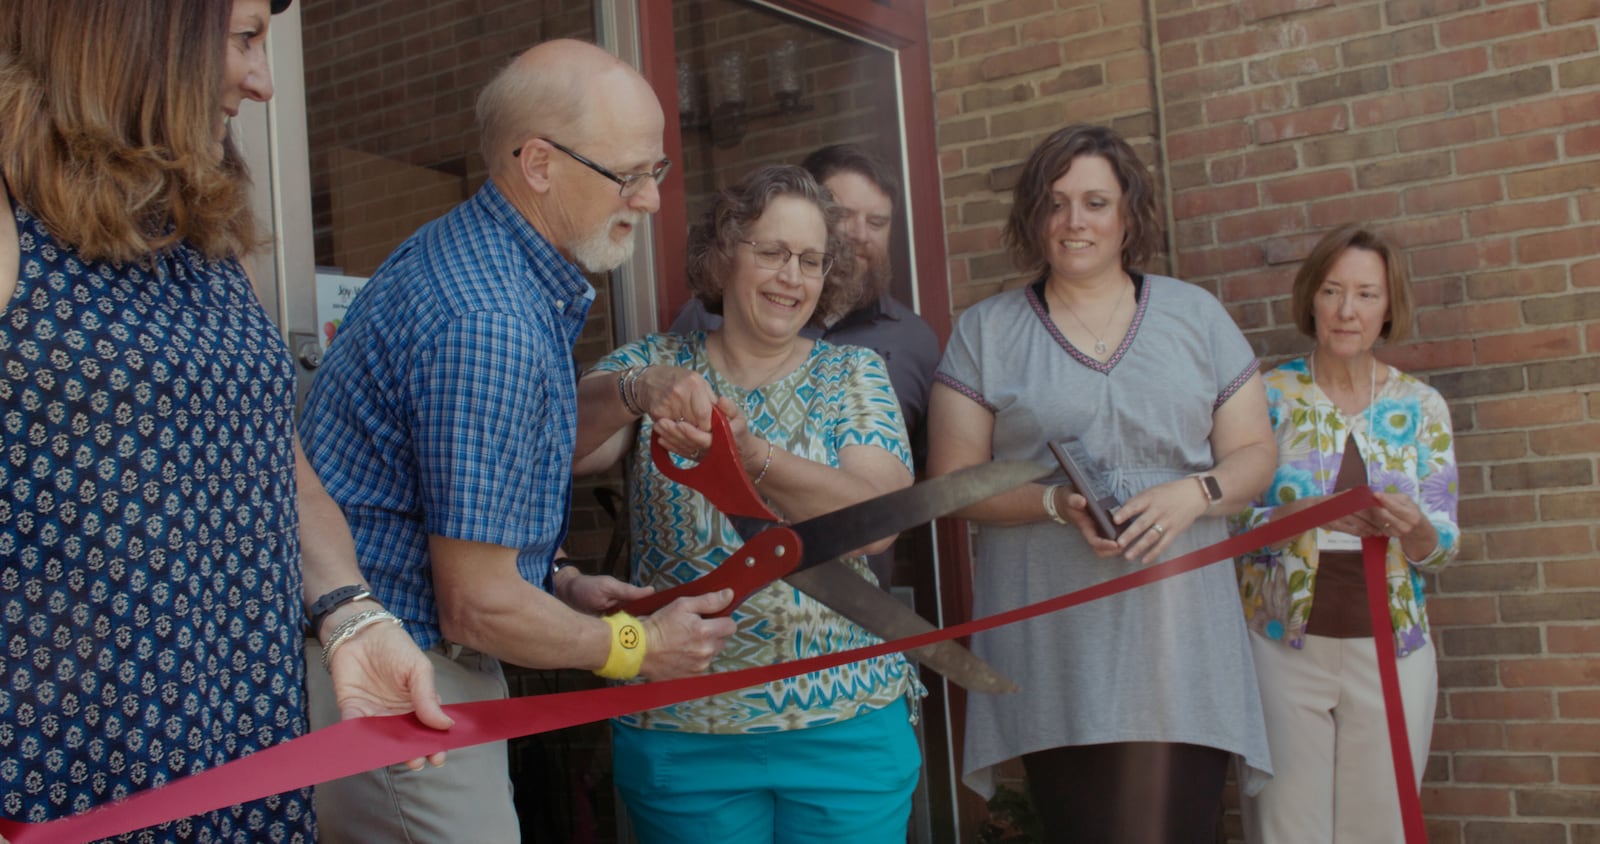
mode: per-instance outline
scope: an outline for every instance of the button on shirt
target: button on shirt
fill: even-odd
[[[580,269],[563,258],[489,183],[450,213],[424,226],[393,252],[353,302],[310,392],[302,425],[302,442],[314,469],[349,521],[360,565],[381,601],[403,621],[423,649],[441,643],[428,547],[429,534],[516,548],[518,572],[531,583],[547,585],[550,560],[566,534],[576,422],[575,374],[570,353],[595,295]]]

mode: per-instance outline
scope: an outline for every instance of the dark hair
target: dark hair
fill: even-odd
[[[248,174],[232,142],[225,138],[219,158],[215,132],[232,0],[6,0],[0,4],[0,167],[14,195],[58,237],[89,259],[136,260],[185,240],[212,258],[242,255],[255,245],[258,237],[248,201]]]
[[[800,165],[820,183],[841,172],[854,173],[866,179],[897,203],[899,202],[900,184],[893,171],[880,160],[858,145],[850,143],[842,143],[822,147],[809,154]]]
[[[763,216],[774,199],[785,195],[812,202],[821,212],[828,231],[826,250],[835,262],[824,284],[809,325],[821,325],[826,317],[845,304],[846,293],[840,285],[830,281],[835,277],[847,277],[853,272],[853,253],[845,244],[838,228],[842,213],[828,192],[806,170],[790,165],[766,165],[753,170],[736,184],[720,192],[700,223],[691,229],[687,246],[687,286],[709,313],[721,314],[726,275],[731,268],[734,252],[750,226]]]
[[[1073,124],[1053,132],[1031,152],[1016,182],[1012,207],[1004,231],[1004,240],[1018,268],[1030,272],[1042,272],[1048,265],[1045,232],[1052,212],[1052,185],[1067,171],[1076,158],[1096,155],[1108,161],[1123,191],[1121,210],[1125,238],[1121,249],[1123,269],[1140,270],[1159,250],[1161,231],[1153,185],[1144,165],[1123,138],[1109,127]]]
[[[1374,253],[1384,262],[1386,275],[1389,315],[1380,332],[1382,338],[1396,342],[1409,338],[1413,312],[1413,304],[1408,275],[1403,258],[1386,238],[1374,231],[1354,223],[1346,223],[1326,233],[1316,244],[1300,265],[1293,284],[1292,309],[1296,325],[1304,335],[1315,338],[1314,296],[1325,280],[1332,266],[1347,249],[1360,249]]]

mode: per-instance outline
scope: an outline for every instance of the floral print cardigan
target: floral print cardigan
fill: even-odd
[[[1439,536],[1437,547],[1422,560],[1408,561],[1398,540],[1390,541],[1387,560],[1388,602],[1398,656],[1404,656],[1427,645],[1427,618],[1420,570],[1435,571],[1457,557],[1459,542],[1457,519],[1458,479],[1448,407],[1439,392],[1394,368],[1367,412],[1344,415],[1311,379],[1305,357],[1287,363],[1264,376],[1280,461],[1271,484],[1251,506],[1230,520],[1236,534],[1266,523],[1277,506],[1307,497],[1330,494],[1334,486],[1348,435],[1352,435],[1365,458],[1369,486],[1377,491],[1406,494],[1414,499]],[[1237,559],[1240,592],[1247,623],[1254,633],[1301,648],[1312,606],[1318,560],[1315,531],[1307,531],[1276,552],[1264,547]]]

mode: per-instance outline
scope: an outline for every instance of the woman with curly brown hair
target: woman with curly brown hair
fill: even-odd
[[[818,321],[837,293],[835,262],[848,253],[839,231],[840,212],[825,189],[800,167],[767,165],[720,194],[689,242],[689,282],[698,297],[725,321],[714,331],[650,335],[612,352],[580,381],[579,471],[608,467],[630,451],[634,457],[630,502],[633,582],[664,589],[701,576],[737,551],[743,540],[730,522],[703,498],[661,475],[649,458],[651,435],[659,431],[667,448],[688,456],[707,443],[712,405],[730,418],[743,470],[772,508],[794,522],[911,485],[911,459],[903,421],[880,355],[867,349],[800,337],[801,327]],[[623,717],[613,724],[616,783],[642,841],[903,841],[921,761],[906,700],[921,689],[906,658],[895,654]],[[732,614],[737,626],[711,668],[727,671],[864,646],[878,639],[781,580],[754,594]],[[844,560],[873,589],[865,554],[886,548],[891,536]]]

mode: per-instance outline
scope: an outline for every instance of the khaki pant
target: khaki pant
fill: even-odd
[[[445,765],[414,772],[399,764],[316,786],[314,796],[322,844],[419,844],[435,842],[519,842],[520,833],[513,803],[505,742],[494,742],[449,751]],[[498,660],[470,649],[442,646],[426,652],[434,667],[436,687],[444,704],[506,698],[509,692]],[[329,677],[320,660],[321,646],[315,639],[306,640],[308,701],[311,727],[317,729],[339,721],[339,716]]]
[[[1373,639],[1364,638],[1341,639],[1307,635],[1302,651],[1251,633],[1252,652],[1261,689],[1274,776],[1258,795],[1241,799],[1246,841],[1256,844],[1381,844],[1404,840],[1385,710]],[[1437,672],[1432,644],[1397,660],[1397,670],[1417,789],[1427,764],[1437,693]]]

